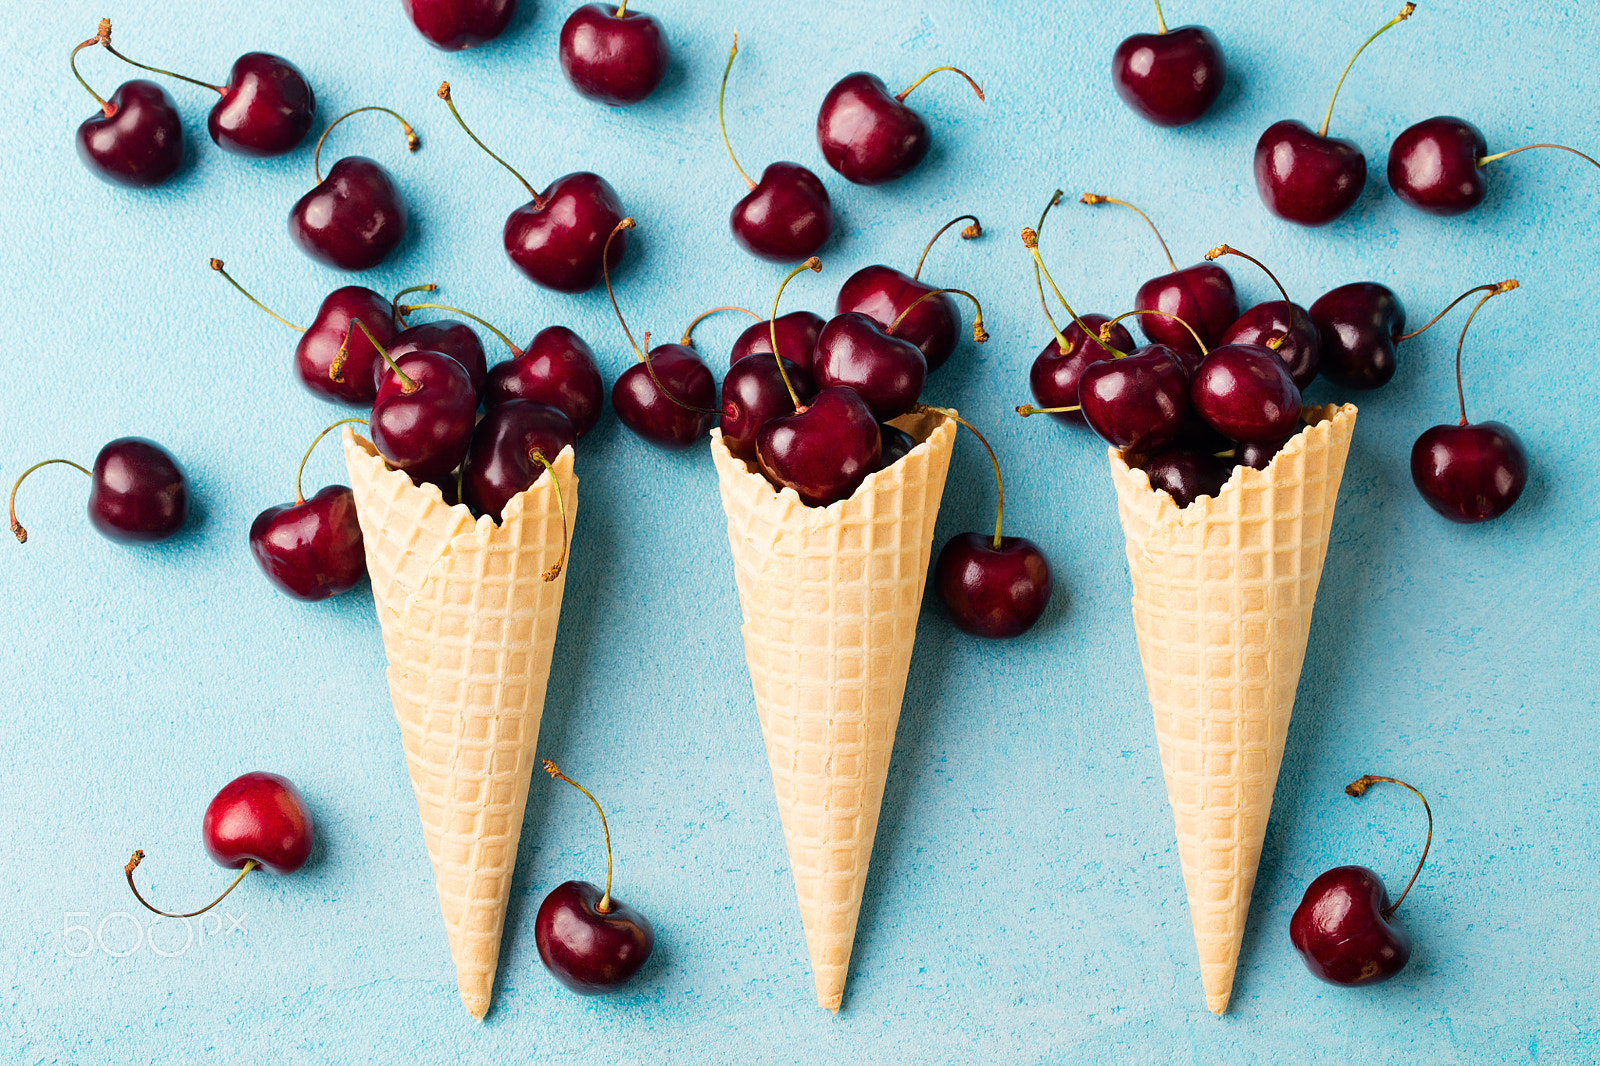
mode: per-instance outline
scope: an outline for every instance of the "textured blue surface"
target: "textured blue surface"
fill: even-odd
[[[60,467],[36,476],[22,501],[33,542],[0,548],[1,702],[0,1059],[10,1062],[325,1060],[753,1061],[1006,1061],[1591,1061],[1600,1054],[1596,916],[1595,573],[1600,554],[1592,470],[1593,379],[1570,373],[1593,301],[1600,180],[1570,156],[1532,152],[1495,166],[1488,203],[1463,220],[1432,220],[1402,207],[1380,180],[1388,140],[1422,116],[1457,112],[1480,124],[1494,150],[1541,139],[1594,147],[1600,32],[1575,3],[1430,3],[1362,57],[1335,115],[1335,131],[1365,145],[1375,178],[1349,217],[1312,233],[1267,218],[1248,174],[1256,134],[1285,115],[1315,122],[1348,51],[1390,13],[1388,2],[1171,4],[1173,22],[1206,21],[1225,43],[1231,81],[1212,117],[1176,133],[1145,126],[1114,98],[1105,76],[1114,42],[1151,21],[1147,5],[812,4],[648,3],[670,32],[675,66],[654,100],[616,112],[573,96],[554,63],[564,4],[530,4],[503,40],[470,54],[442,55],[415,36],[395,0],[214,4],[128,0],[112,10],[33,4],[0,25],[8,76],[0,107],[10,354],[0,413],[5,478],[46,454],[89,460],[103,441],[130,432],[162,440],[189,466],[199,517],[174,543],[131,551],[100,540],[82,517],[83,479]],[[594,814],[572,789],[534,782],[492,1013],[480,1027],[461,1008],[384,682],[380,641],[367,589],[309,608],[273,593],[246,554],[245,531],[257,510],[288,498],[300,449],[335,413],[288,379],[292,335],[247,306],[204,267],[218,255],[266,301],[303,322],[338,278],[292,248],[282,220],[310,179],[310,150],[255,164],[216,151],[203,132],[207,93],[174,84],[197,157],[168,187],[137,195],[98,183],[74,159],[72,129],[92,108],[66,72],[66,51],[109,12],[130,55],[213,78],[250,48],[289,55],[315,83],[322,123],[353,105],[384,102],[408,113],[426,142],[414,158],[380,119],[345,124],[328,148],[390,163],[413,207],[413,236],[367,283],[385,291],[424,280],[521,337],[560,321],[594,342],[609,380],[630,363],[603,292],[563,298],[532,289],[500,253],[500,224],[522,192],[456,131],[432,91],[446,77],[478,131],[538,182],[577,168],[606,173],[640,223],[619,287],[632,326],[667,339],[707,305],[768,302],[781,271],[737,252],[724,221],[741,188],[715,133],[714,92],[732,29],[745,47],[731,85],[730,132],[747,168],[792,158],[822,173],[840,216],[824,275],[796,280],[790,306],[827,310],[838,282],[871,261],[910,268],[927,234],[952,214],[975,210],[989,234],[936,249],[928,274],[984,298],[992,342],[962,348],[927,390],[987,428],[1008,466],[1008,530],[1035,538],[1055,561],[1059,593],[1041,625],[1014,643],[981,643],[954,632],[930,600],[923,616],[843,1013],[817,1009],[737,630],[737,602],[709,455],[657,453],[606,419],[580,450],[584,500],[540,744],[610,809],[621,895],[656,921],[657,956],[626,995],[581,1000],[554,985],[532,948],[533,910],[554,883],[603,872]],[[1395,287],[1418,323],[1467,285],[1515,275],[1525,287],[1484,310],[1467,353],[1470,411],[1515,425],[1533,457],[1529,490],[1505,520],[1471,529],[1442,522],[1415,495],[1404,464],[1415,435],[1452,415],[1451,326],[1404,345],[1398,378],[1362,405],[1230,1014],[1207,1014],[1127,604],[1128,583],[1103,450],[1080,434],[1010,415],[1045,336],[1018,233],[1055,186],[1121,194],[1151,211],[1182,261],[1223,240],[1266,258],[1303,303],[1335,284],[1372,277]],[[1439,820],[1432,861],[1402,912],[1418,943],[1410,967],[1386,986],[1348,992],[1314,982],[1287,943],[1287,920],[1309,879],[1329,865],[1359,861],[1401,884],[1421,839],[1420,813],[1398,789],[1346,800],[1339,787],[1366,771],[1401,774],[1429,791]],[[151,894],[177,906],[222,882],[197,841],[202,807],[222,782],[259,767],[298,781],[319,822],[314,860],[294,878],[252,877],[197,937],[133,914],[120,866],[138,845]],[[912,97],[936,133],[932,157],[909,179],[880,190],[853,188],[824,167],[812,132],[816,104],[837,76],[867,66],[897,84],[952,61],[986,84],[988,105],[941,77]],[[1045,252],[1081,309],[1119,310],[1161,260],[1137,218],[1066,204],[1045,232]],[[993,495],[981,450],[960,443],[939,536],[988,525]],[[85,75],[105,93],[130,73],[107,56],[86,54]],[[722,317],[698,332],[718,364],[739,323]],[[1245,263],[1233,271],[1247,299],[1268,299],[1270,286]],[[313,460],[308,483],[344,478],[332,447]]]

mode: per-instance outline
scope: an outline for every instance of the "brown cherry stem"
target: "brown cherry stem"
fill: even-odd
[[[1091,193],[1085,193],[1080,196],[1080,202],[1085,204],[1094,205],[1105,203],[1115,204],[1132,210],[1142,218],[1154,233],[1173,273],[1178,270],[1166,242],[1158,229],[1146,213],[1133,204],[1123,200],[1101,194]]]
[[[183,914],[167,912],[158,909],[143,898],[136,886],[133,877],[134,871],[144,859],[144,851],[135,849],[130,859],[125,865],[125,876],[130,889],[139,903],[152,912],[163,917],[182,919],[193,918],[205,913],[222,902],[244,878],[249,873],[261,865],[255,860],[248,859],[236,877],[222,893],[210,903],[200,909]]]
[[[625,217],[616,224],[606,238],[601,257],[603,276],[608,296],[616,316],[639,361],[644,362],[646,357],[635,341],[623,316],[615,296],[609,273],[609,250],[613,241],[620,232],[636,228],[637,222],[632,217]]]
[[[997,502],[993,543],[993,550],[999,552],[1002,548],[1003,510],[1004,506],[1004,488],[1000,465],[995,452],[983,434],[952,409],[918,403],[914,409],[921,412],[934,413],[951,419],[975,435],[987,452],[994,470],[997,486]]]
[[[1207,252],[1205,258],[1208,262],[1225,255],[1233,255],[1247,260],[1255,265],[1266,274],[1280,293],[1285,303],[1289,304],[1293,302],[1275,274],[1259,260],[1248,254],[1233,248],[1226,244],[1222,244]]]
[[[418,304],[401,305],[397,308],[402,318],[418,310],[433,309],[445,311],[456,314],[475,322],[491,332],[508,348],[514,359],[524,354],[523,349],[514,344],[507,335],[492,324],[479,316],[453,306],[435,303],[420,303]]]
[[[562,489],[551,461],[545,457],[539,449],[532,449],[529,454],[529,458],[540,463],[549,474],[558,504],[558,508],[562,521],[562,546],[558,558],[554,564],[542,572],[541,577],[544,582],[552,582],[559,577],[566,560],[570,538],[569,531],[569,523]]]
[[[721,82],[718,99],[718,115],[719,127],[727,154],[749,190],[756,188],[756,182],[752,180],[739,162],[733,151],[727,134],[724,116],[724,103],[727,83],[735,57],[738,53],[737,33],[735,33]]]
[[[895,96],[896,101],[901,102],[914,90],[934,74],[946,71],[955,73],[965,80],[976,94],[980,101],[985,101],[986,97],[982,89],[974,79],[958,68],[953,66],[941,66],[933,69],[923,75]]]
[[[759,322],[759,315],[742,306],[732,305],[725,305],[707,310],[695,317],[687,326],[680,340],[681,345],[693,348],[692,332],[703,320],[717,313],[732,311],[738,311],[746,314]]]
[[[596,906],[596,911],[602,914],[609,913],[611,909],[610,891],[612,882],[612,856],[608,824],[603,809],[596,798],[588,790],[565,775],[552,760],[544,760],[543,767],[552,778],[563,781],[577,789],[590,799],[600,816],[604,835],[607,859],[607,873],[606,886],[602,898]]]
[[[973,326],[973,338],[976,343],[983,344],[989,339],[989,335],[984,328],[981,305],[975,296],[965,290],[957,288],[939,288],[924,294],[903,310],[885,329],[886,334],[893,335],[895,330],[913,309],[928,299],[944,294],[954,294],[963,296],[975,305],[975,318]]]
[[[467,135],[482,151],[512,174],[528,193],[535,210],[543,211],[547,203],[526,179],[504,159],[490,149],[473,131],[462,118],[454,104],[450,85],[447,81],[441,83],[436,95],[446,103],[453,117]]]
[[[1111,327],[1132,316],[1149,315],[1162,317],[1176,321],[1183,326],[1195,340],[1201,351],[1202,355],[1209,355],[1209,349],[1193,328],[1182,318],[1172,313],[1154,309],[1142,309],[1129,311],[1117,316],[1101,326],[1099,332],[1102,339],[1107,341]]]
[[[93,475],[91,471],[79,464],[70,460],[60,459],[53,459],[37,463],[23,472],[14,484],[10,494],[9,507],[9,527],[19,544],[27,544],[28,532],[15,517],[15,499],[22,482],[35,471],[45,466],[56,464],[69,465],[92,479]]]
[[[918,279],[926,259],[933,246],[946,231],[963,221],[971,222],[959,232],[963,240],[971,240],[980,237],[983,232],[980,220],[974,215],[967,214],[956,217],[943,225],[926,244],[918,260],[913,276],[913,280]]]
[[[398,121],[404,133],[408,150],[414,153],[420,148],[421,144],[419,136],[405,118],[389,108],[376,105],[369,105],[353,109],[335,119],[320,136],[314,151],[314,172],[318,185],[323,181],[320,169],[320,153],[324,143],[333,129],[346,119],[359,113],[375,111],[386,113]]]
[[[1023,417],[1028,417],[1039,414],[1067,413],[1080,411],[1082,406],[1072,405],[1056,407],[1039,407],[1025,403],[1015,408],[1017,414]]]
[[[770,341],[775,361],[786,389],[797,412],[804,409],[785,370],[779,348],[776,326],[777,313],[783,292],[791,280],[805,270],[820,272],[823,266],[819,257],[812,256],[799,266],[790,271],[780,284],[774,298],[771,314],[768,321]]]
[[[98,94],[86,81],[76,67],[76,59],[79,52],[101,42],[102,39],[109,40],[111,21],[107,18],[102,18],[99,23],[97,35],[75,46],[70,54],[69,65],[74,76],[100,107],[105,118],[112,118],[117,113],[116,108]]]
[[[1070,346],[1049,310],[1044,291],[1040,265],[1035,263],[1033,270],[1036,289],[1040,304],[1058,344],[1058,349],[1063,356],[1070,352]],[[1061,189],[1056,189],[1044,208],[1034,229],[1035,247],[1040,232],[1051,209],[1059,204],[1064,194]]]
[[[112,55],[134,67],[169,77],[201,87],[210,89],[222,95],[226,95],[226,87],[213,84],[194,78],[132,60],[118,51],[111,43],[111,25],[109,19],[102,19],[96,40]]]
[[[306,328],[296,325],[266,306],[241,285],[226,271],[224,261],[212,257],[208,262],[211,269],[223,276],[225,280],[261,310],[284,325],[300,333],[306,333]]]
[[[1160,0],[1155,0],[1155,4],[1158,29],[1158,33],[1165,34],[1169,31],[1161,7]]]
[[[1586,154],[1568,146],[1550,143],[1535,143],[1483,157],[1476,162],[1479,167],[1534,148],[1556,149],[1567,152],[1580,158],[1600,169],[1600,162]]]
[[[1395,338],[1396,343],[1411,339],[1425,332],[1443,318],[1457,305],[1475,293],[1482,292],[1506,292],[1518,288],[1520,284],[1516,279],[1508,279],[1502,282],[1481,285],[1473,287],[1452,300],[1447,306],[1421,327]]]
[[[1375,775],[1365,775],[1348,785],[1344,791],[1353,798],[1360,798],[1373,783],[1384,782],[1398,785],[1412,792],[1423,804],[1427,818],[1428,828],[1424,848],[1410,880],[1398,898],[1381,912],[1382,918],[1387,921],[1398,908],[1416,882],[1424,865],[1431,846],[1433,823],[1431,808],[1425,796],[1415,787],[1403,781],[1391,777]]]
[[[1035,264],[1036,271],[1041,272],[1057,299],[1085,336],[1092,339],[1115,358],[1122,358],[1128,354],[1113,347],[1109,342],[1109,338],[1090,328],[1078,315],[1064,298],[1043,261],[1039,251],[1037,233],[1031,229],[1024,229],[1021,234],[1024,245],[1030,252]],[[1064,336],[1057,330],[1058,343],[1063,353],[1069,350]]]
[[[1346,77],[1356,60],[1366,47],[1394,26],[1408,19],[1416,8],[1416,4],[1408,2],[1404,5],[1399,13],[1370,36],[1357,50],[1345,67],[1337,83],[1323,121],[1317,135],[1326,137],[1330,126],[1333,108]]]
[[[391,299],[391,316],[402,330],[408,326],[405,316],[400,307],[401,298],[410,293],[417,292],[435,292],[439,287],[436,283],[427,283],[407,287],[397,292]]]
[[[1469,423],[1465,408],[1461,366],[1462,351],[1465,339],[1473,319],[1484,304],[1497,295],[1511,290],[1497,285],[1489,288],[1473,308],[1463,326],[1458,342],[1455,363],[1456,380],[1460,413],[1460,425],[1466,427]],[[1511,288],[1518,287],[1513,282]]]
[[[393,372],[402,383],[402,391],[408,395],[414,393],[419,386],[415,381],[403,372],[389,352],[373,335],[370,330],[360,318],[351,319],[353,326],[358,327]],[[347,330],[346,346],[351,336]],[[334,371],[330,366],[330,377]],[[336,363],[342,362],[342,351],[341,357]]]
[[[340,427],[349,424],[357,423],[370,426],[369,420],[358,417],[353,417],[338,421],[322,430],[312,442],[304,454],[297,470],[295,481],[295,502],[297,506],[305,503],[302,488],[302,480],[303,472],[314,450],[327,434]]]

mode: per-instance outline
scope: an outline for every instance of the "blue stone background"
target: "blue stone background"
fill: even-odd
[[[671,38],[675,66],[653,100],[617,111],[575,97],[554,60],[565,4],[529,3],[503,39],[469,54],[437,53],[413,33],[397,2],[27,4],[0,23],[7,73],[0,114],[8,349],[0,428],[5,479],[46,455],[89,461],[106,439],[135,432],[162,441],[188,464],[198,503],[192,528],[170,544],[130,549],[103,542],[84,521],[84,479],[60,467],[35,475],[21,501],[33,542],[0,548],[0,870],[0,1058],[21,1063],[294,1060],[853,1062],[1267,1061],[1582,1062],[1600,1055],[1596,917],[1596,517],[1584,324],[1592,308],[1600,176],[1561,153],[1528,153],[1494,166],[1488,203],[1466,218],[1439,221],[1404,208],[1381,180],[1388,142],[1409,123],[1439,112],[1470,117],[1497,149],[1548,139],[1595,149],[1600,32],[1573,2],[1490,5],[1432,0],[1361,58],[1335,114],[1335,131],[1364,145],[1374,174],[1354,211],[1327,229],[1306,232],[1267,217],[1249,175],[1254,138],[1276,118],[1318,120],[1342,63],[1391,5],[1172,1],[1171,22],[1205,21],[1226,44],[1230,84],[1211,117],[1178,132],[1144,125],[1111,94],[1106,70],[1117,39],[1152,24],[1148,4],[648,2]],[[742,189],[715,131],[715,90],[732,31],[745,47],[731,83],[730,134],[748,169],[791,158],[822,174],[839,213],[823,276],[797,279],[786,303],[825,311],[848,273],[880,260],[908,270],[938,223],[974,210],[988,233],[935,248],[927,275],[980,294],[994,340],[962,349],[927,388],[990,432],[1008,470],[1008,530],[1041,543],[1057,568],[1054,606],[1023,639],[989,644],[955,633],[931,598],[924,612],[842,1014],[817,1009],[737,629],[739,611],[709,455],[652,451],[608,417],[580,449],[583,500],[540,747],[609,804],[621,895],[656,922],[656,958],[624,994],[585,1000],[559,989],[538,964],[531,931],[538,900],[560,880],[603,876],[598,825],[581,795],[541,779],[533,784],[492,1013],[480,1027],[461,1008],[382,673],[381,641],[366,587],[322,605],[295,604],[268,587],[245,550],[254,513],[290,497],[295,463],[313,433],[344,413],[311,398],[288,375],[294,336],[235,296],[204,264],[218,255],[266,302],[304,323],[339,277],[294,250],[283,217],[310,182],[311,149],[256,163],[218,152],[204,133],[209,93],[174,83],[195,158],[169,186],[139,194],[102,185],[75,160],[72,131],[93,107],[67,73],[66,54],[106,13],[133,57],[219,80],[237,53],[260,48],[292,57],[316,86],[320,126],[349,107],[383,102],[411,116],[425,143],[413,158],[378,116],[344,124],[326,155],[369,154],[391,166],[413,208],[412,236],[388,264],[358,280],[386,291],[424,280],[523,339],[548,323],[567,323],[594,343],[609,381],[631,361],[602,290],[569,298],[533,289],[501,254],[500,224],[524,194],[455,129],[433,90],[446,77],[479,133],[541,185],[569,169],[605,173],[639,222],[618,289],[632,327],[669,339],[701,308],[732,301],[764,307],[782,272],[735,249],[724,220]],[[1011,415],[1045,333],[1018,233],[1058,185],[1070,196],[1044,232],[1044,252],[1080,309],[1120,310],[1163,262],[1135,216],[1069,202],[1086,188],[1125,196],[1152,212],[1182,263],[1224,240],[1267,259],[1301,303],[1352,279],[1391,284],[1419,323],[1468,285],[1516,276],[1524,287],[1483,310],[1466,351],[1470,413],[1513,424],[1533,457],[1527,494],[1502,521],[1461,529],[1434,516],[1411,487],[1405,461],[1418,432],[1455,416],[1450,364],[1461,317],[1403,348],[1397,379],[1362,405],[1230,1013],[1207,1014],[1127,603],[1128,582],[1103,449],[1082,433]],[[1431,861],[1401,913],[1417,941],[1410,967],[1386,986],[1343,991],[1312,980],[1287,941],[1287,921],[1309,879],[1335,863],[1368,863],[1400,887],[1422,841],[1421,811],[1400,789],[1348,800],[1339,789],[1364,771],[1403,775],[1430,793],[1438,820]],[[141,882],[168,906],[194,905],[223,884],[197,839],[202,809],[220,784],[255,767],[285,773],[303,788],[318,821],[314,860],[293,878],[254,875],[193,937],[132,907],[120,869],[134,846],[149,851]],[[897,87],[953,61],[984,82],[987,105],[944,75],[911,98],[935,131],[933,154],[913,176],[883,189],[854,188],[824,166],[813,135],[815,108],[834,79],[865,66]],[[959,443],[939,536],[988,527],[994,495],[981,449]],[[103,93],[135,73],[92,51],[81,68]],[[723,315],[698,333],[718,367],[741,322]],[[312,459],[307,488],[344,478],[336,447]],[[1250,302],[1273,291],[1243,262],[1229,266]]]

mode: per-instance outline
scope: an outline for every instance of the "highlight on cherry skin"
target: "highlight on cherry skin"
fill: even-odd
[[[92,526],[110,541],[127,544],[159,542],[177,534],[189,518],[191,493],[188,478],[178,460],[162,446],[145,438],[125,437],[109,441],[98,453],[91,470],[67,459],[47,459],[26,469],[13,485],[9,499],[9,527],[20,544],[27,544],[30,534],[17,517],[17,494],[24,481],[43,467],[66,465],[91,479],[87,508]]]
[[[285,776],[254,770],[231,781],[218,792],[206,808],[201,827],[202,843],[212,860],[225,868],[241,871],[218,897],[199,909],[182,914],[159,910],[145,899],[135,884],[134,873],[146,857],[143,850],[135,850],[124,869],[128,887],[140,904],[162,917],[189,918],[205,913],[226,898],[248,874],[261,867],[282,877],[299,871],[310,856],[314,840],[312,815],[298,789]]]

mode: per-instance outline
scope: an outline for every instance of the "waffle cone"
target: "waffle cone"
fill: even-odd
[[[936,519],[956,433],[955,422],[938,414],[916,414],[895,421],[921,443],[893,467],[870,476],[850,499],[822,508],[806,507],[791,489],[777,492],[763,476],[729,453],[716,431],[711,441],[740,595],[746,654],[820,1005],[838,1011],[842,997],[915,637]]]
[[[1305,409],[1308,427],[1291,440],[1264,471],[1238,467],[1220,494],[1181,510],[1113,448],[1110,457],[1133,588],[1133,615],[1176,832],[1207,1006],[1220,1015],[1227,1007],[1305,651],[1312,611],[1326,552],[1336,500],[1356,418],[1354,405]]]
[[[565,578],[545,582],[541,576],[560,556],[564,525],[548,473],[508,503],[498,526],[488,516],[474,520],[465,507],[446,505],[434,485],[416,486],[405,473],[390,469],[370,443],[346,429],[344,447],[388,662],[387,675],[463,1002],[474,1017],[481,1020],[489,1006],[512,877],[529,789]],[[570,447],[553,463],[570,519],[576,516],[577,494]]]

